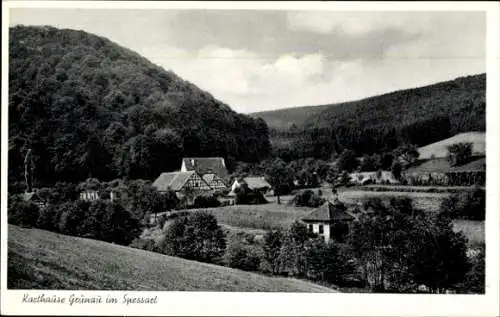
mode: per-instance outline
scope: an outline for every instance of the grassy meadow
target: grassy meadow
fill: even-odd
[[[269,204],[257,205],[236,205],[217,208],[197,209],[191,209],[188,211],[193,212],[201,210],[209,212],[213,214],[217,218],[218,222],[227,225],[234,227],[254,229],[261,229],[268,230],[274,228],[287,228],[296,220],[300,219],[314,210],[312,208],[296,207],[292,205],[284,203],[279,205],[275,203],[267,203]]]
[[[296,279],[270,277],[215,265],[196,262],[94,240],[67,236],[37,229],[26,229],[9,225],[8,230],[8,289],[15,289],[99,290],[171,291],[224,291],[257,292],[335,292],[332,289]]]

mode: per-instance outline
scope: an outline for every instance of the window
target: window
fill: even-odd
[[[309,232],[313,232],[313,225],[311,224],[309,224],[308,227]]]
[[[320,224],[319,227],[319,234],[323,234],[324,233],[324,229],[322,224]]]

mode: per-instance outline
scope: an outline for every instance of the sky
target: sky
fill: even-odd
[[[235,10],[109,9],[61,9],[15,8],[10,11],[10,25],[50,25],[56,27],[82,30],[101,36],[137,52],[156,64],[170,70],[208,92],[237,111],[245,113],[299,106],[326,104],[359,99],[397,90],[421,86],[486,71],[485,53],[486,19],[484,12],[450,11],[395,12],[385,11],[299,11]]]

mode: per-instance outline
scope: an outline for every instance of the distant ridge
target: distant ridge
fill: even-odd
[[[289,128],[293,124],[299,127],[303,125],[310,125],[318,123],[322,126],[326,126],[336,119],[343,119],[347,120],[354,119],[353,116],[371,110],[377,116],[386,115],[386,112],[396,110],[395,107],[404,106],[400,111],[401,115],[409,116],[419,108],[422,102],[429,103],[435,102],[439,103],[446,102],[437,109],[433,109],[428,105],[424,105],[431,114],[445,110],[459,110],[466,101],[482,97],[485,101],[486,74],[477,74],[458,78],[451,80],[414,88],[399,90],[353,101],[322,105],[314,105],[294,107],[282,109],[256,112],[248,115],[264,119],[270,128],[280,130]],[[385,109],[378,108],[388,103],[391,104]],[[396,119],[389,116],[387,120]],[[416,109],[412,109],[414,105]]]

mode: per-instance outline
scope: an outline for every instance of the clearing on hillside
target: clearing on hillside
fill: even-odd
[[[473,145],[473,153],[484,155],[485,153],[485,144],[486,136],[485,132],[467,132],[465,133],[461,133],[454,136],[425,146],[418,149],[420,154],[418,159],[429,159],[433,156],[437,158],[447,157],[447,146],[455,143],[464,142],[471,142]]]
[[[9,225],[8,234],[8,289],[109,290],[162,291],[222,291],[255,292],[335,292],[334,290],[308,282],[287,278],[275,278],[210,264],[202,263],[93,240],[68,236],[36,229],[26,229]]]

